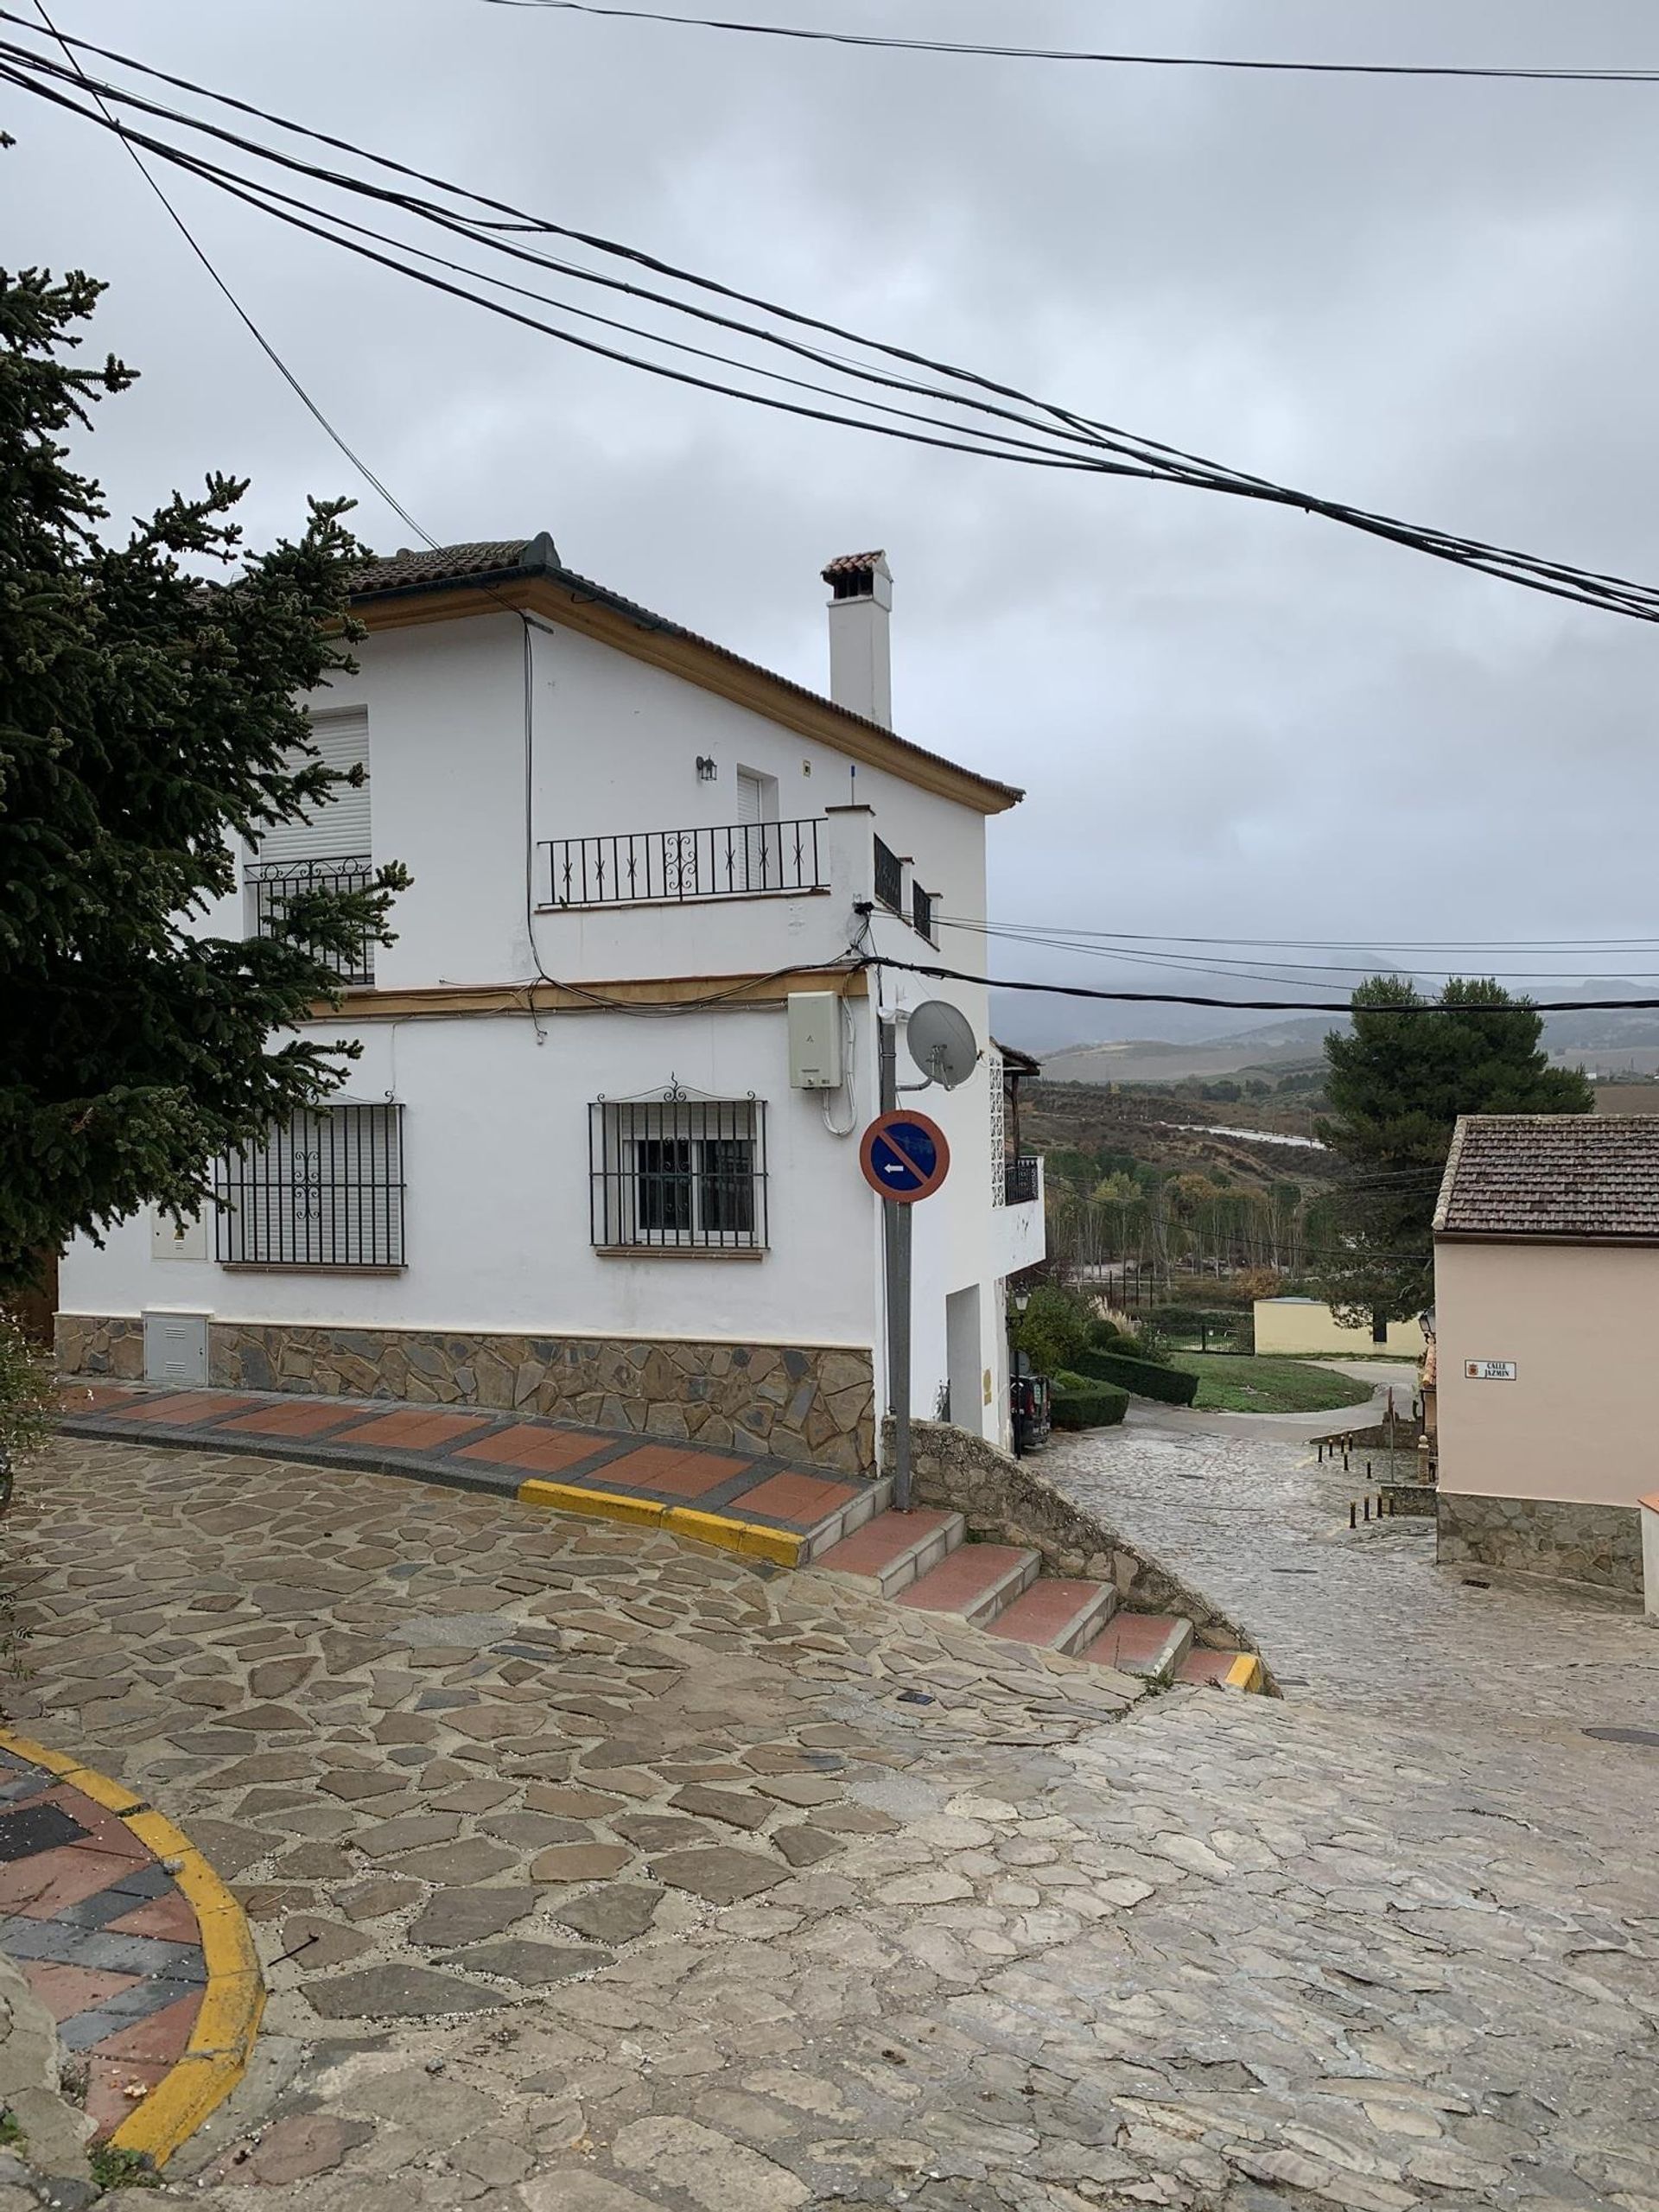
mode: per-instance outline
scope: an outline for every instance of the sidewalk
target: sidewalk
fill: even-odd
[[[806,1564],[887,1506],[890,1484],[801,1468],[763,1452],[743,1453],[493,1412],[411,1406],[402,1402],[70,1382],[64,1387],[60,1427],[74,1436],[234,1452],[407,1478],[633,1526],[661,1526],[669,1532],[788,1567]]]

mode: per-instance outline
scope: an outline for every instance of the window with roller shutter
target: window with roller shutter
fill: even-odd
[[[272,935],[296,895],[310,890],[351,891],[366,888],[372,879],[369,734],[366,710],[351,709],[312,717],[312,738],[324,763],[343,775],[362,768],[360,785],[338,784],[329,802],[310,815],[270,827],[244,870],[250,905],[250,933]],[[365,986],[373,981],[373,944],[365,938],[354,948],[340,970],[343,982]],[[291,766],[303,766],[303,756],[296,756]]]
[[[215,1168],[216,1258],[226,1266],[346,1269],[397,1269],[405,1264],[400,1104],[342,1104],[302,1112],[272,1128],[263,1141],[220,1157]]]

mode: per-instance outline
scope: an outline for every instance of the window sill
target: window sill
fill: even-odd
[[[378,1276],[397,1276],[407,1272],[407,1263],[362,1265],[320,1262],[292,1262],[249,1261],[237,1262],[215,1262],[225,1272],[237,1274],[266,1274]]]
[[[748,1247],[739,1248],[707,1245],[672,1245],[645,1243],[594,1247],[595,1256],[606,1260],[639,1260],[702,1261],[756,1262],[767,1257],[767,1248]]]

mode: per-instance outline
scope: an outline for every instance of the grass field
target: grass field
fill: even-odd
[[[1172,1355],[1171,1364],[1200,1377],[1195,1404],[1198,1409],[1264,1413],[1320,1412],[1358,1405],[1370,1399],[1370,1386],[1296,1358],[1178,1352]]]

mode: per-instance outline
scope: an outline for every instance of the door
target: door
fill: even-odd
[[[950,1418],[955,1425],[975,1434],[983,1434],[983,1374],[981,1353],[981,1287],[975,1285],[948,1295],[946,1301],[946,1351]]]
[[[777,826],[777,780],[741,767],[736,770],[737,825],[733,834],[733,879],[731,889],[757,891],[777,887],[781,881],[781,856]]]

